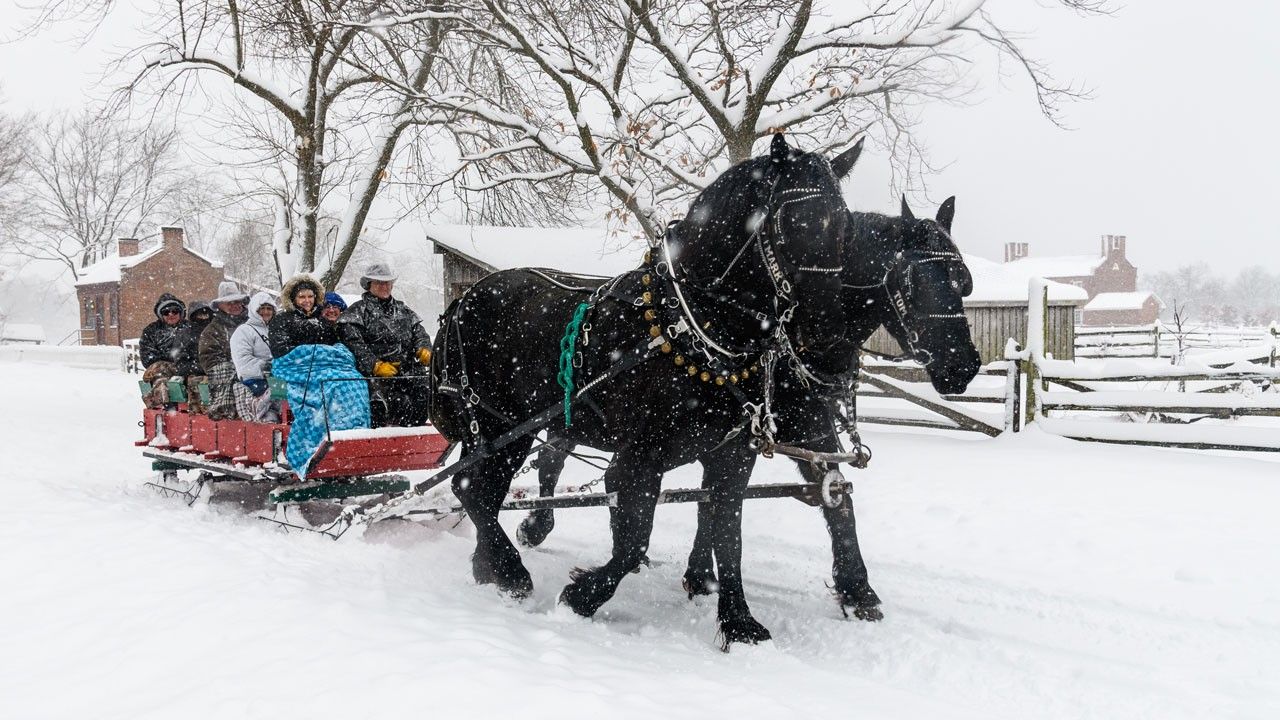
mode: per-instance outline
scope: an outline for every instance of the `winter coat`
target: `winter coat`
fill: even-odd
[[[218,309],[214,314],[213,319],[200,335],[198,346],[198,359],[200,367],[208,374],[214,366],[220,363],[228,363],[232,362],[230,347],[230,336],[239,326],[247,321],[247,317],[243,315],[235,317],[229,315]]]
[[[338,336],[354,355],[358,369],[364,376],[372,376],[375,361],[401,362],[401,373],[416,373],[416,354],[420,349],[430,348],[431,340],[418,315],[402,302],[393,298],[382,300],[366,291],[360,300],[350,306],[337,321]]]
[[[172,294],[164,293],[159,298],[153,309],[158,319],[144,328],[139,339],[139,352],[143,367],[149,367],[159,361],[173,362],[179,375],[185,376],[199,373],[194,341],[196,334],[194,326],[186,320],[184,304]],[[171,326],[166,324],[160,314],[161,306],[176,304],[183,314],[179,323]]]
[[[324,321],[320,314],[324,296],[323,287],[313,277],[303,274],[290,279],[281,290],[281,309],[271,321],[268,339],[272,356],[276,358],[282,357],[300,345],[316,344],[333,345],[339,340],[334,324]],[[305,313],[293,304],[293,297],[296,291],[308,286],[316,295],[316,302],[310,314]]]
[[[238,376],[241,380],[256,378],[261,379],[272,358],[268,341],[269,327],[256,311],[262,304],[276,305],[265,291],[254,294],[249,304],[248,320],[233,331],[229,339],[230,354]]]

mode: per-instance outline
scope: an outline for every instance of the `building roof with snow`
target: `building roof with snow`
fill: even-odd
[[[157,243],[150,248],[137,254],[123,257],[116,255],[106,258],[85,268],[79,272],[79,276],[74,285],[78,287],[106,283],[119,283],[121,279],[121,273],[123,269],[134,267],[159,254],[164,248],[164,243]],[[184,250],[209,264],[212,268],[223,268],[223,263],[207,257],[183,245]]]
[[[1154,299],[1162,309],[1164,304],[1154,293],[1147,291],[1136,291],[1134,292],[1117,292],[1101,293],[1097,295],[1082,308],[1087,311],[1101,311],[1138,310],[1143,308],[1149,299]]]
[[[0,344],[15,344],[19,343],[30,344],[42,344],[46,342],[46,335],[42,325],[30,323],[0,322]]]
[[[634,248],[618,248],[622,241],[604,228],[542,228],[448,225],[421,226],[427,238],[442,249],[452,252],[485,269],[493,271],[522,267],[547,267],[585,275],[613,276],[639,266],[641,251]]]
[[[973,278],[974,289],[972,294],[964,299],[965,306],[1002,305],[1013,303],[1027,304],[1030,280],[1034,277],[1043,277],[1018,262],[1010,263],[998,263],[975,255],[963,254],[966,264]],[[1084,305],[1088,300],[1087,292],[1082,288],[1050,280],[1047,284],[1050,305]]]
[[[1026,257],[1011,261],[1005,264],[1031,276],[1051,278],[1087,277],[1093,275],[1094,272],[1107,258],[1096,254],[1050,257]]]

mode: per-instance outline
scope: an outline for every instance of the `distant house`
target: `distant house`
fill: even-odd
[[[119,239],[118,254],[85,268],[75,284],[80,310],[80,345],[123,345],[124,340],[138,338],[143,328],[155,319],[153,307],[160,294],[170,292],[190,305],[193,300],[208,300],[216,296],[218,283],[224,279],[222,265],[184,246],[184,230],[176,227],[163,227],[160,243],[141,253],[137,239]]]
[[[1093,313],[1087,306],[1081,308],[1075,322],[1082,325],[1134,325],[1156,322],[1161,305],[1159,299],[1149,293],[1142,293],[1144,300],[1135,300],[1137,269],[1126,257],[1126,237],[1122,235],[1102,235],[1100,255],[1063,256],[1038,258],[1029,256],[1029,244],[1025,242],[1010,242],[1005,244],[1004,261],[1006,265],[1024,273],[1079,287],[1085,290],[1090,301],[1104,295],[1115,296],[1101,301]],[[1132,306],[1120,308],[1125,302]]]
[[[585,275],[612,276],[640,266],[642,249],[610,250],[611,238],[605,228],[528,228],[485,226],[437,225],[422,228],[426,238],[434,245],[435,252],[443,256],[443,308],[459,297],[478,280],[495,271],[520,267],[546,267]]]
[[[0,345],[7,345],[28,344],[37,345],[46,343],[46,336],[42,325],[36,324],[0,321]]]
[[[1154,322],[1164,307],[1163,302],[1150,291],[1135,291],[1133,292],[1110,292],[1097,294],[1081,309],[1083,326],[1116,326],[1149,324]]]
[[[972,339],[984,364],[1003,359],[1007,340],[1012,339],[1026,347],[1029,282],[1034,275],[1020,267],[997,263],[981,257],[965,254],[964,258],[973,278],[974,292],[963,300],[965,314],[969,324]],[[1083,288],[1059,282],[1050,282],[1048,286],[1049,300],[1048,341],[1045,350],[1055,358],[1066,360],[1074,358],[1075,314],[1088,300]],[[882,326],[866,344],[869,349],[893,355],[899,354],[903,351]]]

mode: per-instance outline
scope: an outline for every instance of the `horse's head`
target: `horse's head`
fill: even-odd
[[[870,265],[883,272],[878,284],[883,287],[882,300],[887,301],[881,316],[885,327],[911,357],[924,365],[936,391],[949,394],[962,392],[980,369],[981,360],[972,340],[961,300],[973,291],[972,277],[950,233],[956,198],[950,197],[942,204],[935,219],[915,217],[903,198],[901,217],[891,219],[876,232],[878,241],[865,246],[881,256]]]
[[[724,173],[698,196],[676,232],[668,234],[669,252],[677,276],[682,276],[688,286],[712,298],[709,313],[728,320],[734,313],[726,305],[737,304],[739,321],[748,317],[758,331],[773,332],[777,322],[787,322],[792,337],[802,346],[825,347],[841,339],[846,326],[839,300],[839,289],[844,229],[848,218],[838,179],[849,171],[861,149],[861,143],[829,162],[820,156],[791,148],[780,133],[773,138],[769,154],[742,162]]]

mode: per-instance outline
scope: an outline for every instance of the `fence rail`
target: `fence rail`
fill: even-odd
[[[1087,358],[1128,357],[1172,357],[1190,350],[1223,350],[1273,346],[1280,337],[1280,327],[1275,323],[1265,327],[1233,328],[1197,328],[1181,331],[1166,324],[1158,322],[1150,325],[1118,327],[1075,327],[1075,357]]]
[[[1259,353],[1226,353],[1227,361],[1219,361],[1220,355],[1190,356],[1181,366],[1139,356],[1109,360],[1082,358],[1066,362],[1045,357],[1043,337],[1037,344],[1035,331],[1046,332],[1047,322],[1033,322],[1045,309],[1043,286],[1038,299],[1034,290],[1029,302],[1029,348],[1023,349],[1010,340],[1005,362],[992,363],[982,369],[983,376],[1005,376],[1003,390],[989,387],[959,395],[942,395],[932,392],[925,369],[914,364],[869,362],[863,368],[859,398],[905,401],[915,406],[914,411],[878,407],[859,413],[859,422],[977,432],[992,436],[1007,432],[1019,432],[1024,425],[1034,423],[1042,430],[1077,440],[1119,444],[1280,453],[1280,426],[1268,419],[1280,417],[1280,363],[1276,363],[1280,337],[1276,324],[1261,330],[1214,331],[1214,338],[1232,334],[1246,347],[1259,347]],[[1159,333],[1158,325],[1135,328],[1084,329],[1085,338],[1115,335],[1134,337]],[[1004,403],[1003,424],[981,407]]]

